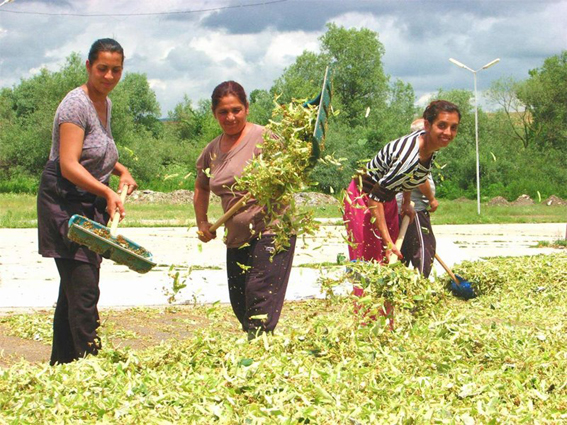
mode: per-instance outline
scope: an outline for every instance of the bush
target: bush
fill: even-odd
[[[11,177],[6,176],[0,177],[0,193],[27,193],[32,194],[37,193],[39,184],[39,178],[25,173],[26,172],[15,172]]]
[[[169,192],[182,189],[187,190],[194,190],[195,176],[194,165],[190,170],[187,166],[180,164],[172,164],[166,167],[163,167],[156,177],[146,182],[145,183],[146,188],[152,190],[162,192]]]

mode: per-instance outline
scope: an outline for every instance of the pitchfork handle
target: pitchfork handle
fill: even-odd
[[[112,237],[116,237],[117,229],[120,217],[120,214],[118,209],[117,208],[115,212],[113,215],[110,228],[110,234]],[[128,185],[124,185],[121,192],[120,196],[122,204],[124,204],[128,190],[129,189]]]
[[[458,285],[460,285],[460,281],[452,271],[444,262],[439,256],[436,252],[435,257],[436,259],[450,276],[454,282]]]
[[[214,232],[239,210],[239,209],[243,207],[250,198],[251,196],[248,192],[235,204],[214,223],[209,229],[210,232]]]

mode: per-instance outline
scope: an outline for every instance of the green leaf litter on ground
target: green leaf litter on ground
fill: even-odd
[[[38,341],[48,345],[52,345],[53,327],[53,312],[48,314],[40,313],[7,315],[0,318],[0,323],[5,324],[8,329],[8,335],[15,336],[24,339]],[[105,312],[101,314],[101,325],[98,330],[99,335],[104,339],[110,338],[138,339],[142,338],[136,332],[120,328],[114,321],[108,319],[109,312]]]
[[[464,302],[446,291],[447,277],[427,284],[398,268],[362,269],[368,279],[376,274],[384,283],[369,282],[365,288],[371,301],[379,304],[384,296],[396,302],[396,325],[393,332],[381,323],[361,322],[354,309],[356,299],[348,295],[285,304],[281,322],[273,337],[258,338],[249,343],[245,334],[239,333],[230,307],[218,305],[195,307],[195,312],[210,319],[210,324],[196,330],[191,338],[167,341],[142,351],[104,346],[99,356],[56,367],[22,362],[0,372],[0,423],[62,423],[91,422],[130,424],[139,423],[251,423],[325,424],[364,423],[420,424],[525,423],[553,424],[567,422],[567,290],[567,255],[560,255],[497,259],[470,263],[458,271],[470,279],[483,278],[483,296]]]
[[[509,258],[495,258],[485,262],[481,261],[474,262],[466,261],[456,266],[453,271],[472,283],[475,290],[478,294],[489,294],[493,292],[511,291],[528,289],[534,293],[548,295],[558,290],[564,289],[567,282],[567,269],[564,264],[567,260],[565,256],[539,255],[540,256],[517,257],[513,261]]]
[[[41,341],[47,344],[51,344],[52,336],[52,318],[44,315],[36,314],[17,314],[0,317],[0,322],[8,326],[9,330],[9,335],[37,341]]]

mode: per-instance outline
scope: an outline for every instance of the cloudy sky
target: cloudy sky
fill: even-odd
[[[385,48],[384,69],[391,79],[400,79],[413,85],[419,104],[424,104],[429,94],[440,89],[473,89],[473,74],[450,63],[448,59],[452,57],[476,70],[496,58],[502,59],[499,63],[478,73],[478,90],[487,89],[493,81],[502,77],[527,78],[529,70],[540,67],[546,58],[567,49],[567,0],[204,0],[12,0],[0,1],[0,87],[11,87],[21,79],[30,77],[43,67],[53,70],[59,69],[71,52],[78,52],[85,58],[92,42],[98,38],[113,37],[121,43],[126,53],[126,71],[145,73],[160,102],[163,116],[187,95],[194,103],[209,96],[215,85],[227,79],[238,80],[249,92],[255,89],[269,89],[276,78],[305,50],[319,51],[318,38],[325,32],[325,24],[331,22],[344,27],[367,28],[376,32]]]

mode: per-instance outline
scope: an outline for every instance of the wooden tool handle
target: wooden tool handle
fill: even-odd
[[[248,192],[235,204],[216,221],[209,229],[210,232],[214,232],[239,210],[239,209],[243,207],[250,198],[251,196]]]
[[[402,224],[401,224],[398,237],[395,243],[396,249],[400,250],[403,244],[404,239],[410,222],[410,217],[407,215],[405,215],[402,220]],[[391,254],[388,258],[388,263],[393,264],[397,262],[398,258],[396,254]],[[415,204],[413,201],[410,201],[410,204],[413,208]]]
[[[118,224],[120,220],[120,214],[118,209],[117,208],[112,218],[110,229],[110,233],[111,237],[116,237]],[[129,189],[128,185],[124,185],[122,188],[121,194],[120,195],[122,204],[124,204],[128,190]]]
[[[444,262],[439,256],[436,252],[435,257],[440,264],[450,276],[454,282],[458,285],[460,284],[459,279],[457,279],[457,278],[451,270]]]
[[[396,246],[398,250],[400,250],[408,228],[409,226],[410,221],[410,217],[407,215],[405,215],[402,221],[402,222],[397,240],[396,239],[395,246]],[[397,262],[399,257],[395,254],[391,254],[388,259],[388,264],[393,264]]]

